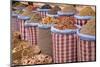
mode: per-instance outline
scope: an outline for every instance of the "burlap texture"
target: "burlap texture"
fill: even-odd
[[[39,42],[37,42],[40,48],[42,53],[52,56],[52,40],[50,28],[46,29],[38,28],[38,34],[37,41]]]

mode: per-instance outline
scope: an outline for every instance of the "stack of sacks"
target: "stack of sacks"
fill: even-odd
[[[85,24],[87,25],[83,25],[83,26],[78,32],[78,43],[77,41],[78,45],[78,61],[95,61],[96,59],[96,39],[95,41],[96,37],[95,39],[96,35],[96,26],[95,19],[92,19],[88,21],[89,22]]]

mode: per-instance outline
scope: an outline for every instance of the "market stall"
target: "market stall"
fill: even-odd
[[[12,27],[11,25],[12,35],[11,33],[12,39],[12,46],[13,46],[11,51],[12,57],[12,64],[15,65],[20,65],[43,64],[62,63],[67,63],[72,62],[70,63],[76,62],[91,61],[95,61],[96,59],[96,24],[95,17],[96,11],[94,10],[95,8],[95,6],[91,5],[84,5],[66,4],[47,3],[35,2],[30,2],[24,1],[26,2],[15,1],[17,2],[13,4],[12,8],[11,19],[12,19],[11,23]]]

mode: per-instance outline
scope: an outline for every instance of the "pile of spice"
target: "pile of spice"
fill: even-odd
[[[72,5],[65,5],[62,9],[61,11],[64,13],[68,13],[72,12],[75,13],[76,11],[75,7]]]
[[[33,6],[32,5],[28,5],[24,10],[28,11],[32,11],[33,10]]]
[[[95,19],[92,19],[88,21],[86,25],[84,25],[80,31],[80,33],[90,35],[95,36],[96,32],[96,26]]]
[[[22,11],[24,12],[20,15],[22,16],[26,16],[31,17],[33,13],[30,11]]]
[[[23,8],[27,6],[26,4],[23,4],[19,2],[15,2],[17,3],[13,4],[13,6],[15,9],[20,8],[22,8],[23,6]]]
[[[59,23],[54,27],[61,30],[70,29],[74,29],[78,28],[74,25],[75,21],[73,18],[67,17],[62,17],[64,18],[60,18],[60,23]]]
[[[24,57],[22,59],[22,63],[23,65],[30,64],[48,64],[52,63],[52,57],[44,54],[37,54],[39,55],[35,55],[35,56],[30,58]]]
[[[61,16],[58,18],[60,23],[64,23],[69,22],[73,24],[75,24],[75,19],[76,18],[72,17]]]
[[[38,13],[34,12],[31,17],[29,21],[30,22],[40,22],[41,21],[41,17]]]
[[[54,15],[58,14],[56,13],[62,9],[58,6],[54,6],[53,8],[48,11],[48,14]]]
[[[40,9],[51,9],[52,7],[48,4],[46,4],[42,6],[41,5]]]
[[[79,11],[79,15],[82,16],[95,16],[95,11],[90,7],[85,7]]]
[[[55,24],[59,23],[59,19],[58,18],[46,17],[44,18],[42,18],[42,23],[45,24],[50,24],[55,23]]]
[[[42,54],[40,49],[39,46],[35,45],[31,45],[28,41],[22,40],[21,41],[20,33],[19,32],[15,32],[13,33],[12,42],[12,56],[13,64],[15,65],[24,64],[22,65],[33,64],[43,64],[52,63],[52,57],[48,55],[44,54]]]

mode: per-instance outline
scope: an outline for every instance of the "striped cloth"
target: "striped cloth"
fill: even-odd
[[[94,41],[80,40],[82,39],[78,38],[78,61],[95,61],[96,59],[96,42]]]
[[[22,40],[29,40],[27,38],[28,34],[27,31],[28,31],[25,27],[24,25],[25,21],[26,20],[18,19],[19,28],[19,32],[20,30]]]
[[[48,11],[39,11],[39,15],[43,18],[47,16]]]
[[[76,36],[77,38],[76,33],[74,34],[62,34],[52,33],[53,49],[53,57],[54,63],[61,63],[72,62],[76,62],[77,60],[77,53],[76,48],[77,50],[77,43],[76,45],[77,41],[77,40]]]
[[[17,20],[19,27],[19,31],[21,34],[21,38],[22,40],[26,40],[30,42],[30,43],[34,45],[35,44],[37,44],[37,30],[36,26],[32,27],[34,26],[30,26],[26,27],[25,25],[25,21],[27,20],[18,19],[18,22]]]
[[[77,25],[78,25],[82,26],[86,24],[88,20],[79,19],[75,19],[77,20],[75,21]]]
[[[16,16],[12,16],[11,19],[11,30],[12,32],[19,31],[18,18]]]
[[[37,26],[29,26],[24,28],[27,29],[25,33],[27,33],[27,35],[25,35],[26,39],[33,45],[37,45]]]

